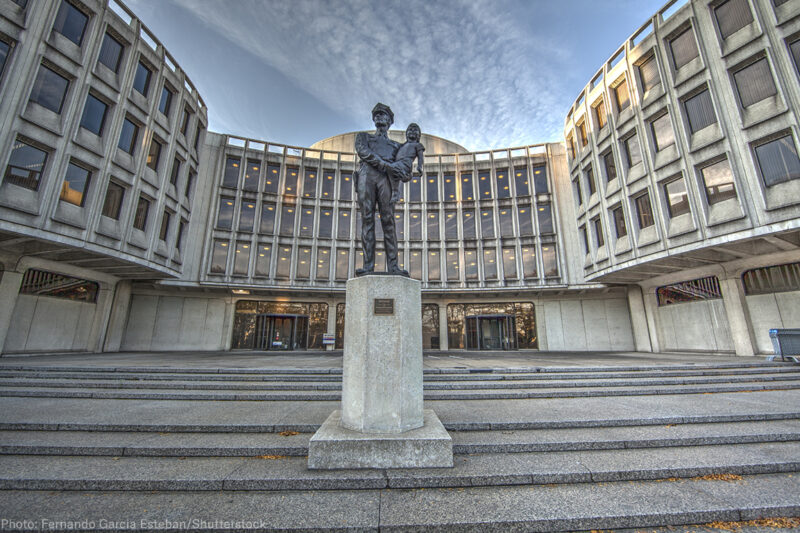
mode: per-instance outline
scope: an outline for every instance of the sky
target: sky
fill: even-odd
[[[652,16],[667,0],[153,0],[123,0],[168,50],[196,86],[208,108],[210,130],[301,147],[340,133],[373,128],[369,111],[379,101],[391,106],[395,116],[394,129],[405,129],[409,122],[418,122],[423,132],[449,139],[473,151],[562,141],[565,115],[582,88],[621,44]]]

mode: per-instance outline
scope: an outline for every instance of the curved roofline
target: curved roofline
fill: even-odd
[[[358,130],[344,132],[319,140],[311,144],[309,147],[313,149],[317,145],[335,138],[347,135],[353,135],[362,132],[369,132],[376,131],[374,129]],[[443,137],[424,132],[422,134],[432,138],[438,139],[456,146],[462,149],[464,153],[472,152],[462,145],[451,140]],[[391,129],[388,131],[392,131],[404,133],[406,131],[402,129]]]

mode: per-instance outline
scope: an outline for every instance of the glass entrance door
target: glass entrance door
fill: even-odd
[[[515,317],[511,315],[478,315],[466,317],[466,328],[467,332],[466,345],[467,349],[490,350],[509,350],[517,348]]]
[[[308,317],[295,315],[277,315],[261,314],[256,316],[256,331],[255,348],[262,350],[301,350],[307,348],[308,324]]]

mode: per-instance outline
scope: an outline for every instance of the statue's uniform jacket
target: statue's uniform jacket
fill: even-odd
[[[366,271],[374,269],[375,249],[375,214],[376,202],[380,214],[384,235],[384,245],[387,257],[387,272],[397,267],[397,242],[395,229],[394,210],[391,200],[392,188],[386,171],[379,169],[381,160],[385,162],[393,162],[400,145],[384,135],[361,132],[356,136],[355,147],[361,161],[356,187],[362,220],[362,230],[361,235],[364,258],[363,264]]]

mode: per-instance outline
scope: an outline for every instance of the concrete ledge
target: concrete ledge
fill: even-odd
[[[364,433],[348,430],[340,426],[341,411],[337,410],[332,413],[309,441],[308,469],[396,468],[432,468],[453,466],[452,439],[433,410],[424,409],[424,423],[423,427],[400,433]]]

